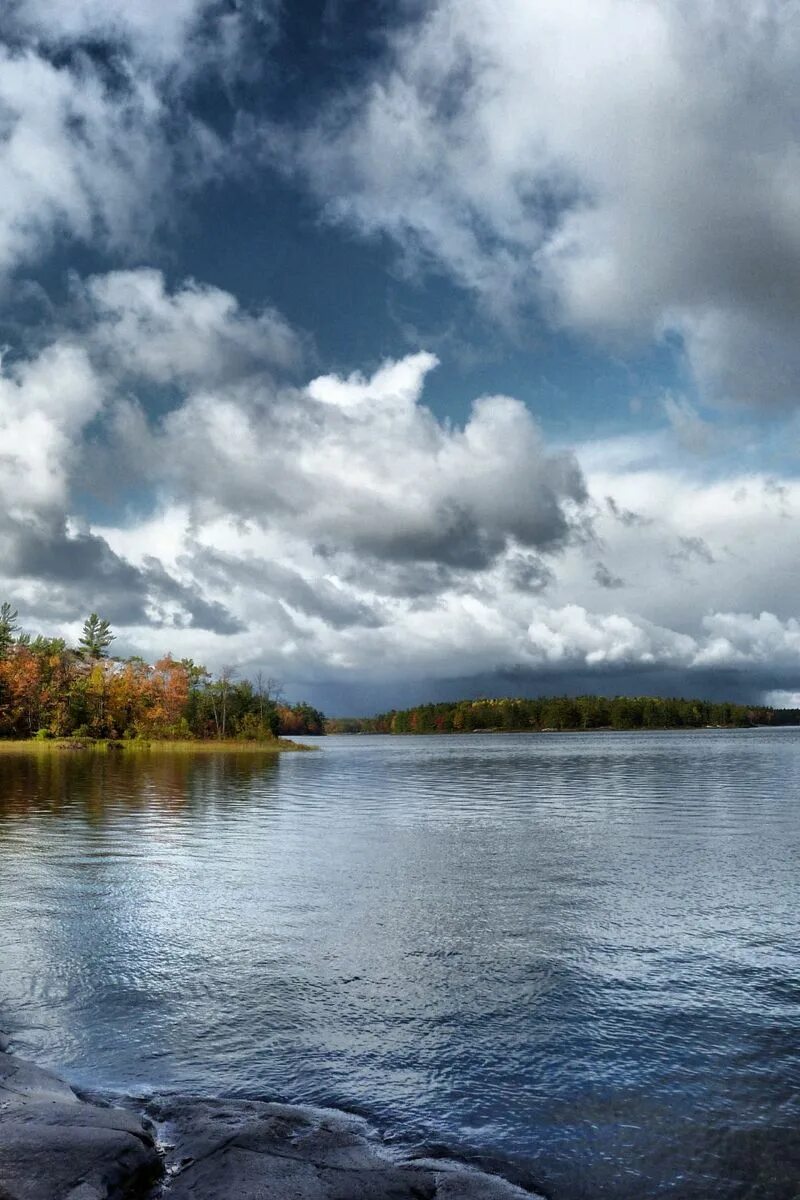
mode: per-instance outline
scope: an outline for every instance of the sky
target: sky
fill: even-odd
[[[800,697],[797,515],[800,510],[800,5],[792,0],[323,0],[6,0],[0,15],[0,585],[27,629],[76,639],[90,610],[111,620],[117,654],[172,655],[282,679],[287,696],[341,716],[459,696],[582,692],[689,695],[794,705]]]

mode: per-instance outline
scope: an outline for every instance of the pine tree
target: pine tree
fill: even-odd
[[[100,618],[97,613],[91,613],[84,623],[82,636],[79,640],[79,644],[87,657],[97,659],[105,657],[108,646],[115,638],[110,629],[110,625],[108,621]]]
[[[18,612],[12,608],[8,602],[3,602],[0,606],[0,658],[5,656],[13,643],[19,630],[18,618]]]

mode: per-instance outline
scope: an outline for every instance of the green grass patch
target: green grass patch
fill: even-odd
[[[315,748],[282,738],[258,741],[229,739],[223,740],[199,740],[121,739],[117,740],[82,738],[27,739],[0,739],[0,755],[15,754],[47,755],[57,753],[83,752],[121,754],[127,755],[139,753],[162,754],[213,754],[217,753],[266,754],[311,750]]]

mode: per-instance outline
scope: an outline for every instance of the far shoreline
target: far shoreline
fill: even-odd
[[[588,728],[508,729],[500,728],[444,731],[440,730],[393,732],[358,730],[330,730],[325,737],[366,738],[383,737],[402,739],[419,737],[452,738],[479,736],[513,735],[518,736],[612,734],[642,734],[675,733],[695,734],[713,731],[720,732],[753,732],[759,730],[774,730],[797,729],[797,725],[771,725],[764,724],[740,726],[734,725],[682,726],[664,726],[649,728],[616,728],[609,726]]]

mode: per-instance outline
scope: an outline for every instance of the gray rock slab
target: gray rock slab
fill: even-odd
[[[169,1200],[367,1200],[530,1200],[531,1194],[498,1177],[446,1161],[390,1158],[370,1133],[369,1125],[359,1118],[332,1111],[257,1102],[169,1099],[151,1104],[150,1114],[158,1124],[166,1155]]]
[[[0,1052],[0,1200],[123,1200],[159,1176],[162,1164],[152,1136],[139,1117],[122,1109],[83,1102],[66,1083],[51,1073],[8,1054]]]
[[[128,1109],[81,1097],[55,1074],[0,1051],[0,1200],[161,1200],[531,1200],[532,1194],[498,1177],[453,1162],[407,1158],[389,1154],[363,1119],[330,1110],[270,1103],[169,1097],[148,1102],[146,1120]],[[160,1146],[152,1132],[156,1125]]]
[[[27,1098],[32,1101],[37,1100],[56,1100],[66,1104],[79,1104],[78,1098],[68,1084],[53,1074],[35,1065],[3,1051],[0,1055],[0,1103]]]

